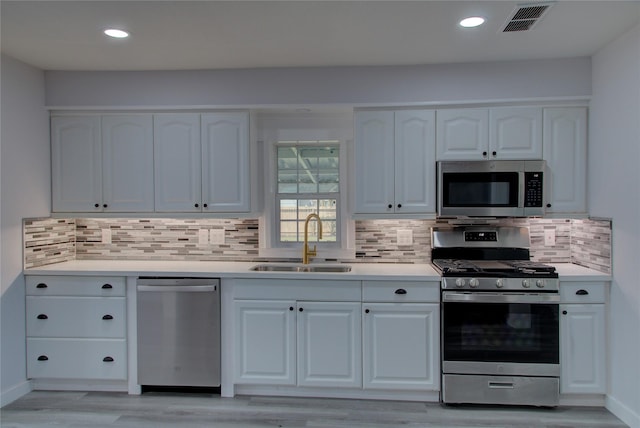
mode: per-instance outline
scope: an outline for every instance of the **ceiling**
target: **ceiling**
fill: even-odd
[[[361,1],[336,0],[332,1],[123,1],[58,1],[2,0],[0,4],[2,52],[44,70],[158,70],[281,67],[397,65],[513,60],[589,56],[640,21],[640,1],[556,1],[533,30],[525,32],[501,33],[502,29],[517,5],[531,2],[495,1]],[[463,29],[456,24],[468,15],[481,15],[488,19],[483,26],[473,29]],[[101,31],[113,26],[129,30],[131,37],[124,40],[107,39]]]

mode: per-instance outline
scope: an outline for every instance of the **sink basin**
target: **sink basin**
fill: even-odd
[[[261,264],[249,268],[253,271],[268,272],[305,272],[328,273],[343,273],[351,271],[351,266],[345,265],[292,265],[270,264]]]

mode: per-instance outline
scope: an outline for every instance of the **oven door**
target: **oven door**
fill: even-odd
[[[460,374],[513,375],[526,376],[559,376],[559,295],[555,293],[523,293],[465,292],[443,291],[441,316],[443,373]]]

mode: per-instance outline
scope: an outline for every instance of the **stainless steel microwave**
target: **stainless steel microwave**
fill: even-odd
[[[544,174],[546,163],[542,160],[497,160],[493,161],[445,161],[437,162],[438,204],[438,215],[444,217],[457,217],[464,216],[477,217],[538,216],[544,214]]]

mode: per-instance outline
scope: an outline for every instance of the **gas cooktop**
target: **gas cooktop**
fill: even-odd
[[[558,274],[553,266],[548,265],[528,260],[470,260],[448,259],[436,259],[431,261],[442,276],[471,277],[495,277],[518,278],[557,278]]]

